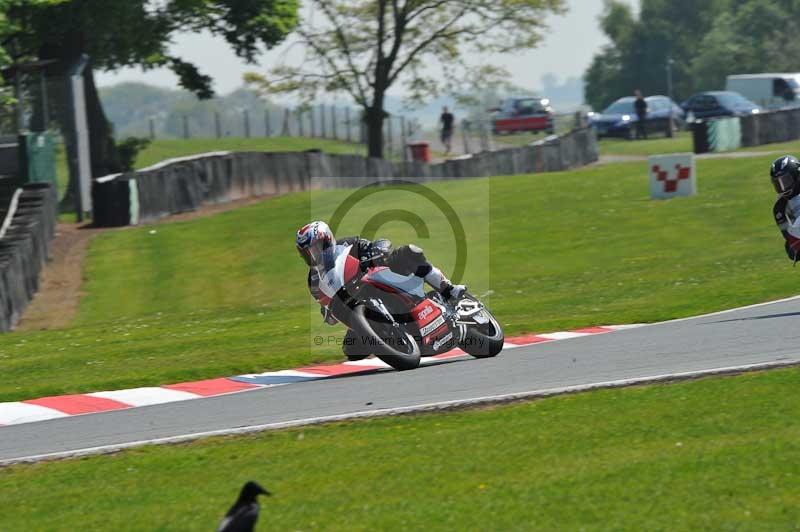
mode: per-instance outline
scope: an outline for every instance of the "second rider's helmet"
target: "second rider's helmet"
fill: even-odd
[[[772,163],[770,174],[772,183],[779,196],[786,198],[791,198],[800,194],[800,161],[794,156],[787,155],[776,160]]]
[[[300,255],[309,267],[318,267],[324,264],[326,255],[330,256],[336,245],[336,240],[330,228],[325,222],[319,221],[314,221],[303,227],[297,232],[296,239],[296,247]]]

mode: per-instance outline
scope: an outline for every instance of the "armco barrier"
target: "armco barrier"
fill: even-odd
[[[0,229],[0,330],[5,331],[12,329],[38,288],[40,272],[48,256],[48,245],[54,234],[56,221],[57,201],[55,189],[51,184],[38,183],[24,186],[15,193],[12,201],[2,214],[3,225]]]
[[[791,141],[800,139],[800,108],[765,112],[743,116],[738,118],[742,147],[751,147]],[[693,123],[694,149],[695,153],[704,153],[708,151],[715,151],[715,141],[719,133],[716,121]],[[724,135],[731,135],[730,124],[725,127]]]
[[[707,120],[697,121],[692,124],[693,141],[695,153],[700,154],[710,152],[721,152],[734,151],[742,146],[742,120],[737,117],[727,117]]]
[[[742,146],[749,147],[773,143],[784,142],[800,139],[800,109],[788,109],[749,115],[741,117]]]
[[[318,184],[327,188],[341,188],[402,179],[417,182],[561,171],[590,164],[599,158],[595,131],[586,127],[559,137],[549,137],[533,145],[478,154],[433,165],[416,162],[397,163],[352,155],[327,154],[316,151],[287,153],[233,152],[218,152],[172,160],[135,172],[113,175],[96,179],[93,184],[94,223],[99,226],[124,226],[150,221],[173,214],[195,210],[204,204],[226,202],[238,199],[302,191]]]

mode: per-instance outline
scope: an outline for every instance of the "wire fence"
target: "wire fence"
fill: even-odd
[[[220,139],[228,137],[239,138],[296,137],[325,139],[362,145],[366,144],[367,132],[361,111],[355,108],[321,104],[307,107],[288,108],[273,106],[258,108],[248,107],[235,109],[227,108],[196,110],[184,113],[175,111],[151,116],[144,122],[115,129],[117,136],[135,136],[153,139],[190,139],[195,138]],[[385,121],[383,133],[385,154],[390,158],[404,158],[405,146],[422,130],[417,121],[403,116],[388,116]]]
[[[473,154],[529,144],[541,139],[549,135],[562,135],[576,129],[587,126],[587,116],[582,112],[557,114],[553,118],[553,130],[533,131],[522,131],[514,133],[499,134],[495,132],[494,122],[491,117],[461,120],[453,138],[453,154]]]

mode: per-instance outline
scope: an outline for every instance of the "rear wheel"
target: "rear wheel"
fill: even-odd
[[[421,353],[418,345],[412,336],[400,326],[394,323],[390,323],[381,315],[368,309],[363,304],[357,306],[353,309],[351,325],[357,335],[375,343],[371,348],[376,356],[397,370],[408,370],[417,368],[420,363]]]

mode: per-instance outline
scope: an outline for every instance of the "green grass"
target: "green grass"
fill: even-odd
[[[670,153],[678,153],[693,152],[693,144],[691,132],[682,131],[677,133],[673,138],[667,138],[660,134],[652,135],[649,140],[641,140],[633,141],[625,139],[613,138],[604,138],[599,140],[600,155],[643,156]]]
[[[210,530],[215,526],[245,480],[256,478],[276,494],[262,503],[261,530],[794,530],[800,523],[800,370],[794,369],[663,386],[601,391],[489,409],[374,420],[290,430],[240,438],[217,438],[189,445],[142,448],[108,456],[0,469],[3,503],[0,507],[0,522],[5,530]]]
[[[167,159],[216,151],[302,151],[310,149],[320,149],[325,152],[332,153],[350,153],[365,154],[365,149],[363,145],[347,143],[333,140],[291,137],[249,138],[236,138],[227,137],[219,139],[188,139],[156,140],[140,153],[136,161],[136,168],[144,168],[160,162]]]
[[[488,302],[509,335],[594,325],[661,321],[797,294],[797,281],[770,213],[774,195],[764,176],[771,157],[749,159],[699,161],[699,196],[665,202],[648,200],[646,169],[640,162],[596,167],[567,173],[439,183],[431,186],[464,213],[473,253],[465,280],[480,295],[492,290]],[[342,358],[336,345],[313,348],[312,335],[343,330],[323,328],[305,285],[306,272],[293,247],[293,232],[311,217],[312,202],[325,207],[314,216],[332,212],[347,191],[290,195],[205,219],[109,232],[98,237],[90,247],[79,314],[73,326],[63,330],[13,333],[0,337],[0,402],[50,394],[93,391],[262,371]],[[410,228],[395,222],[381,231],[397,243],[419,240],[433,262],[450,268],[454,248],[417,238]],[[412,197],[398,206],[424,213],[440,243],[449,230]],[[369,212],[356,210],[353,223],[366,221]],[[490,220],[481,215],[489,198]]]
[[[332,140],[292,137],[269,137],[247,138],[225,137],[220,139],[207,138],[179,139],[156,139],[144,150],[139,155],[136,161],[136,168],[141,169],[171,158],[181,157],[216,151],[302,151],[310,149],[320,149],[329,153],[346,153],[365,154],[365,146]],[[58,146],[56,168],[59,192],[63,196],[68,182],[69,172],[65,152],[62,145]]]

